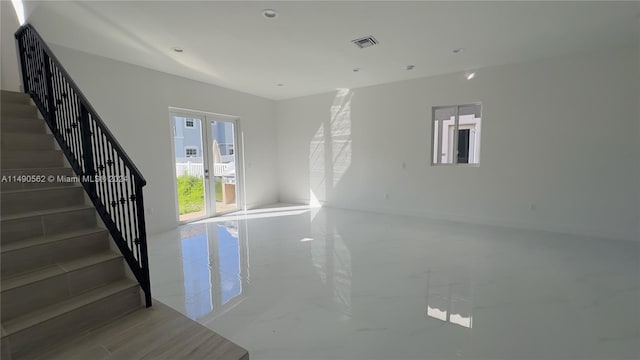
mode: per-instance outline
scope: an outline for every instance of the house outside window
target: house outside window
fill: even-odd
[[[194,119],[186,118],[185,119],[185,127],[188,128],[194,128]]]
[[[196,147],[185,147],[185,157],[197,157],[198,155],[198,151]]]

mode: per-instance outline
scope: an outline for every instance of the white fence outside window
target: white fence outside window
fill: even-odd
[[[202,157],[182,157],[180,158],[176,158],[176,172],[177,176],[187,175],[200,177],[204,177],[204,169]],[[235,167],[233,163],[214,163],[213,176],[235,176]]]
[[[204,176],[204,169],[202,161],[198,163],[194,162],[186,162],[180,163],[176,162],[176,172],[177,176],[188,175],[201,177]]]

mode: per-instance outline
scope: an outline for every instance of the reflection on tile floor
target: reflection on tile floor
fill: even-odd
[[[252,360],[279,359],[532,359],[605,359],[640,358],[640,243],[583,237],[325,208],[319,209],[293,206],[259,210],[189,224],[149,239],[153,296],[249,350]]]

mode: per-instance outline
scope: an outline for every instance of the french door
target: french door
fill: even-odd
[[[239,150],[237,132],[237,119],[228,116],[204,114],[189,112],[172,112],[171,117],[174,132],[173,136],[176,180],[178,218],[180,222],[186,222],[193,221],[238,210],[241,194],[240,181]]]
[[[221,214],[237,210],[238,208],[239,189],[238,174],[238,150],[236,138],[237,119],[207,116],[205,120],[206,126],[206,132],[205,137],[208,145],[207,149],[208,153],[209,165],[205,170],[205,180],[208,180],[211,191],[210,212],[211,215]]]

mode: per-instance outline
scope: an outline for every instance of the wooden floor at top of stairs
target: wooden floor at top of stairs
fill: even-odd
[[[119,319],[114,322],[67,343],[61,344],[57,347],[44,353],[29,357],[29,360],[83,360],[87,359],[98,360],[140,360],[144,359],[163,360],[187,359],[200,360],[210,359],[223,360],[249,360],[249,354],[246,350],[209,329],[174,310],[156,300],[152,307],[136,311]]]

